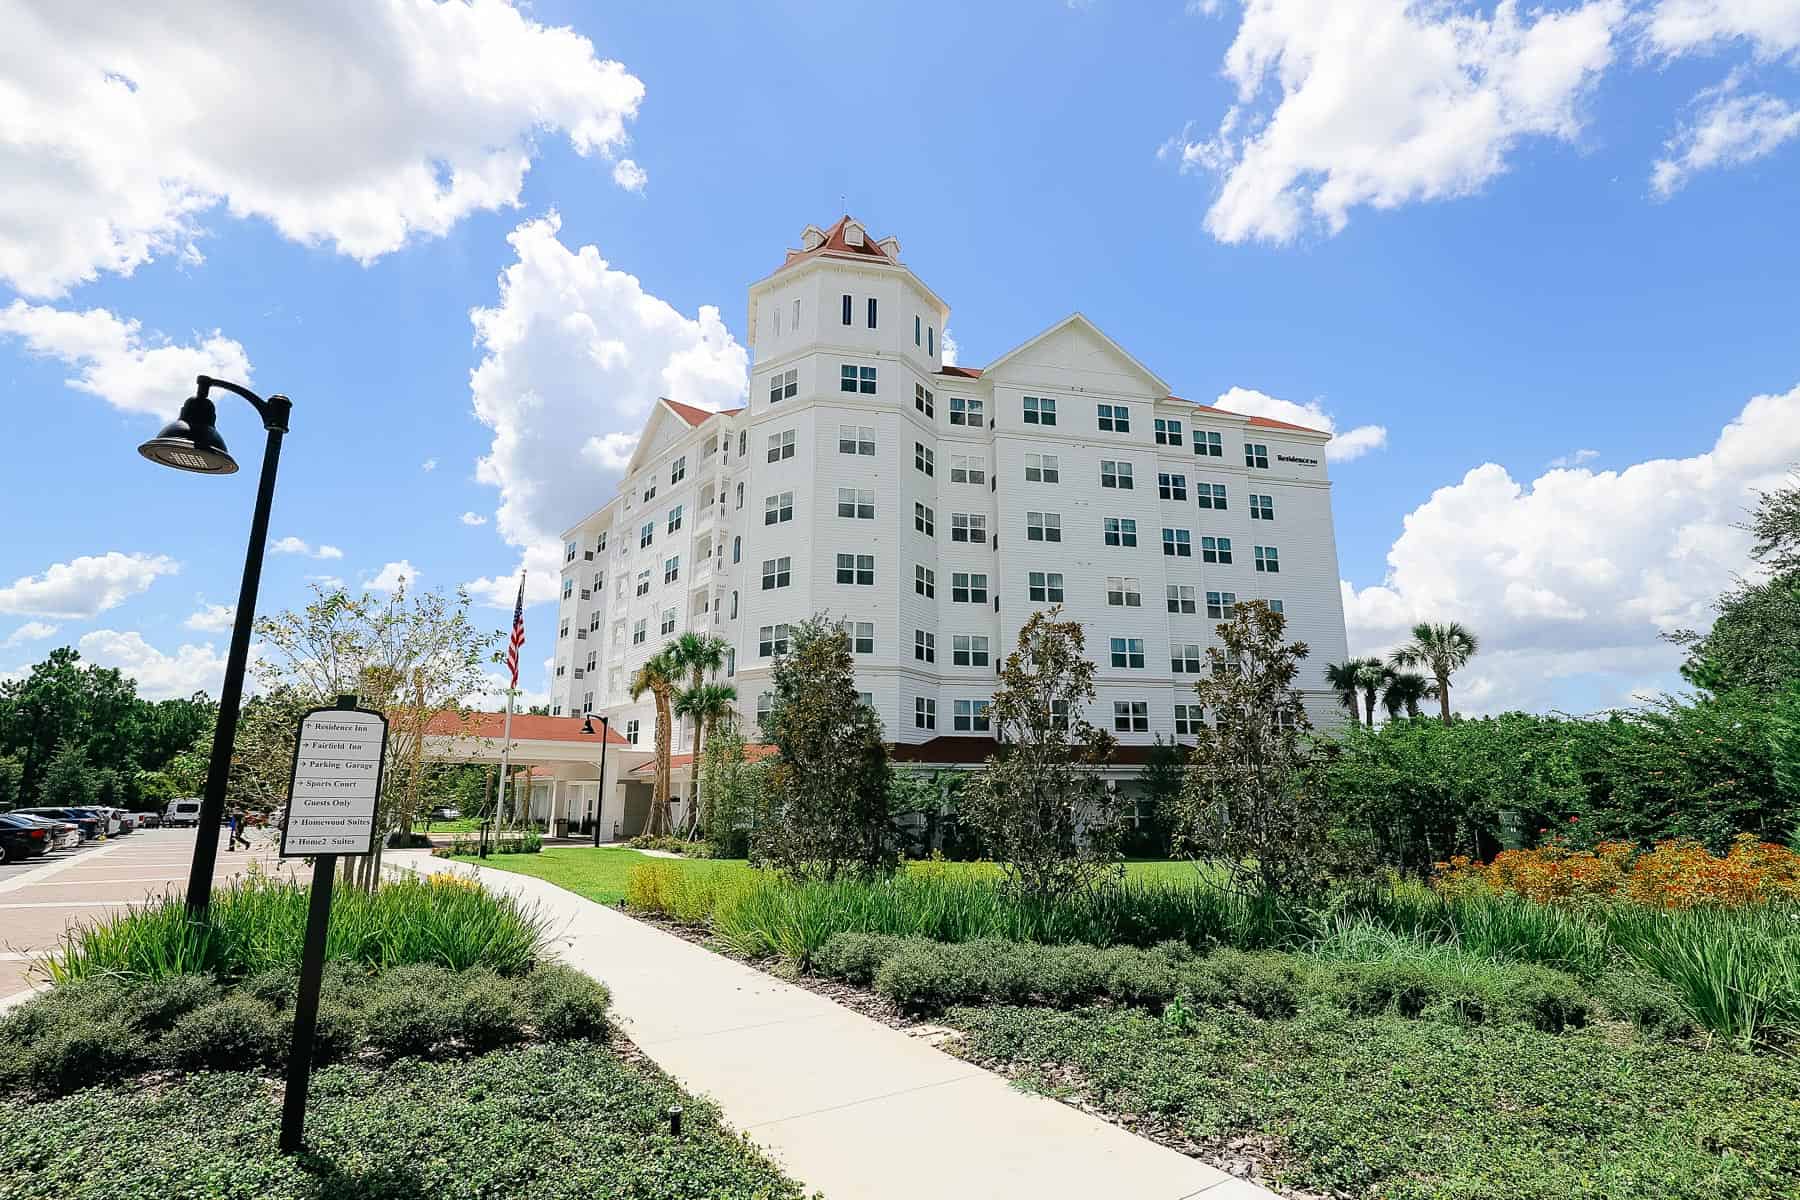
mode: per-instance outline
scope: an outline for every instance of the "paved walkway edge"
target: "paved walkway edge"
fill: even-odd
[[[473,872],[485,887],[532,903],[550,922],[562,958],[610,987],[615,1019],[644,1053],[688,1089],[711,1096],[727,1117],[801,1182],[832,1200],[1018,1200],[1098,1200],[1278,1200],[1276,1194],[1061,1103],[1015,1089],[1001,1077],[805,990],[531,876],[438,861],[419,851],[389,852],[385,861],[404,870]]]

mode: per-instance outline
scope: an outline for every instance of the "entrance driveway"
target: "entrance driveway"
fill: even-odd
[[[51,856],[0,877],[0,1006],[31,989],[40,979],[29,972],[31,961],[57,945],[66,929],[103,917],[166,892],[184,894],[197,833],[194,829],[140,830],[71,852]],[[224,845],[228,832],[221,828],[221,843],[214,875],[215,886],[244,873],[254,861],[266,871],[292,873],[300,859],[285,868],[276,857],[276,835],[271,831],[255,831],[251,851],[226,852]]]

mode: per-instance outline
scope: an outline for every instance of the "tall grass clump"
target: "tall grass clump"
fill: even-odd
[[[206,917],[195,921],[179,895],[165,895],[119,915],[70,929],[42,964],[57,984],[103,975],[151,979],[201,972],[229,980],[298,966],[308,906],[308,890],[300,884],[252,876],[214,893]],[[523,974],[545,955],[548,939],[545,919],[511,897],[495,896],[466,881],[440,875],[430,879],[406,877],[389,881],[372,893],[345,888],[334,896],[326,947],[326,958],[380,969],[416,963],[436,964],[458,972],[482,965],[504,975]]]
[[[1621,907],[1609,914],[1614,937],[1625,953],[1641,967],[1670,984],[1680,1002],[1701,1026],[1745,1049],[1761,1043],[1800,1037],[1800,909],[1783,903],[1738,908],[1696,908],[1672,910]]]

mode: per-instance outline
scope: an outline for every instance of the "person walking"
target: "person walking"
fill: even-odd
[[[234,809],[230,813],[231,834],[228,849],[235,852],[241,842],[244,849],[249,849],[251,845],[244,828],[245,820],[242,810]]]

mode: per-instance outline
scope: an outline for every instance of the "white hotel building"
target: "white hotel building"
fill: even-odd
[[[848,216],[826,231],[809,225],[781,267],[749,288],[748,337],[754,358],[749,407],[715,414],[666,398],[655,407],[615,497],[567,532],[551,700],[553,715],[601,714],[644,751],[653,745],[653,708],[627,692],[635,668],[677,633],[693,629],[721,636],[730,647],[727,669],[747,722],[768,699],[770,669],[790,626],[819,611],[848,623],[862,685],[900,759],[943,764],[980,761],[992,747],[987,710],[998,666],[1031,612],[1057,604],[1083,624],[1098,670],[1094,722],[1115,732],[1128,763],[1156,738],[1183,740],[1200,713],[1190,690],[1216,623],[1250,598],[1280,603],[1292,636],[1312,646],[1302,679],[1315,723],[1338,719],[1322,670],[1347,652],[1322,432],[1190,403],[1080,314],[1071,315],[981,369],[945,365],[940,354],[950,308],[902,262],[897,239],[876,240]]]

